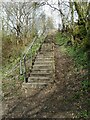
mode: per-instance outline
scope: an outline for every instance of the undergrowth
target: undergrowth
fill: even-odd
[[[13,95],[14,91],[16,91],[17,94],[17,92],[16,89],[18,89],[19,86],[19,89],[20,89],[21,85],[24,80],[24,75],[20,75],[20,66],[19,66],[19,63],[16,69],[9,74],[7,74],[6,76],[3,76],[3,80],[2,80],[2,90],[5,96],[5,97],[11,95],[9,93],[12,93]],[[34,43],[34,45],[32,46],[32,58],[34,58],[35,57],[35,54],[39,50],[39,48],[42,42],[45,39],[44,36],[41,36],[41,37],[36,39],[35,43]],[[27,53],[26,62],[27,62],[27,71],[26,71],[28,73],[30,69],[31,66],[30,66],[30,61],[31,59],[30,59],[31,58],[31,50],[29,50],[29,52]],[[30,42],[26,47],[26,49],[24,48],[24,52],[22,51],[22,53],[20,54],[20,52],[22,50],[18,51],[20,55],[19,56],[15,56],[19,58],[21,56],[23,57],[23,55],[25,55],[26,52],[27,52],[28,49],[28,50],[31,44]],[[9,71],[11,70],[10,68],[12,68],[13,65],[14,65],[14,62],[13,63],[10,63],[10,65],[6,64],[5,68]],[[22,72],[24,72],[24,67],[22,66]],[[10,66],[11,64],[13,64],[12,66]],[[14,56],[13,56],[13,59],[14,59]],[[10,66],[10,68],[8,66]],[[16,52],[16,51],[15,52]],[[8,58],[7,58],[8,59]],[[23,59],[22,59],[23,60]],[[23,61],[22,62],[23,62]],[[4,70],[4,69],[3,69]],[[5,72],[5,71],[4,71]],[[12,91],[12,92],[11,92]]]
[[[88,90],[89,92],[90,82],[88,80],[88,65],[87,52],[86,52],[84,47],[82,47],[79,45],[75,46],[77,45],[68,44],[68,41],[70,41],[70,38],[67,34],[63,33],[57,32],[55,36],[55,43],[56,43],[60,46],[60,50],[61,49],[63,53],[65,53],[71,57],[75,64],[74,66],[77,73],[79,73],[79,75],[81,82],[81,87],[79,91],[77,91],[77,92],[79,96],[74,95],[74,99],[81,99],[80,95],[81,97],[82,95],[85,96],[86,100],[86,103],[84,98],[83,104],[87,106],[89,105]],[[86,109],[83,110],[81,110],[78,114],[77,116],[80,118],[88,118],[89,116],[89,111],[88,113]]]
[[[61,50],[65,52],[74,59],[75,63],[75,64],[79,70],[80,69],[87,68],[87,53],[83,50],[85,49],[79,46],[75,47],[77,46],[68,45],[67,43],[70,39],[68,36],[62,33],[57,33],[56,36],[56,41],[58,45],[64,45],[60,47],[63,49]]]

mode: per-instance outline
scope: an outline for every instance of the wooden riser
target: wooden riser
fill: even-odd
[[[41,89],[51,83],[53,83],[55,74],[54,71],[55,73],[54,68],[55,68],[54,63],[54,57],[53,44],[49,43],[44,43],[41,48],[41,50],[37,55],[34,63],[32,68],[32,72],[30,73],[30,77],[28,79],[28,83],[24,83],[23,86],[24,91],[26,90],[28,92],[34,90],[34,91],[38,89],[38,90]]]

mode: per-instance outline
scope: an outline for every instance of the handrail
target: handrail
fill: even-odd
[[[12,69],[5,73],[6,75],[5,76],[6,76],[11,73],[15,70],[17,69],[17,65],[18,67],[20,62],[20,75],[22,75],[22,70],[21,69],[23,68],[21,68],[22,59],[25,59],[24,58],[28,52],[32,46],[36,39],[36,37],[35,37],[32,43],[31,44],[31,45],[26,52],[26,54],[25,53],[23,57],[21,60],[20,57],[17,61],[17,62]],[[4,78],[6,77],[3,77],[3,79]]]
[[[35,42],[37,37],[36,36],[30,46],[26,52],[26,53],[23,58],[24,59],[29,51],[32,47],[34,43]]]
[[[24,57],[27,56],[28,53],[31,48],[31,46],[34,46],[32,44],[34,40],[36,41],[38,37],[39,38],[42,36],[44,36],[44,39],[46,37],[48,33],[45,32],[43,33],[39,36],[35,37],[34,38],[32,42],[31,44],[30,42],[30,46],[25,50],[24,51],[21,56],[22,57],[18,59],[17,62],[18,63],[14,63],[16,64],[12,67],[12,69],[5,73],[5,75],[3,77],[4,80],[7,75],[8,77],[12,76],[12,80],[14,78],[16,73],[14,75],[14,71],[19,70],[20,75],[23,75],[24,71],[24,66],[23,68],[24,62]],[[43,40],[45,39],[41,40],[41,43],[39,47],[39,50],[42,43],[45,42]],[[26,59],[26,64],[28,62]],[[34,39],[36,38],[36,40]],[[29,58],[28,60],[30,60]],[[11,79],[10,77],[9,79]],[[26,52],[25,53],[25,51],[26,51]]]
[[[33,58],[31,57],[33,57],[32,52],[32,48],[34,44],[38,37],[35,37],[32,42],[30,46],[26,52],[23,57],[20,61],[20,75],[23,75],[24,77],[24,81],[25,83],[28,82],[27,73],[26,63],[27,59],[26,61],[27,54],[29,53],[30,50],[30,54],[31,66],[32,68],[32,62]],[[40,44],[39,49],[41,45],[42,44]],[[42,35],[44,35],[43,33]],[[47,35],[46,34],[46,36],[47,36]],[[43,42],[43,41],[42,40],[42,42]],[[24,66],[24,67],[23,68],[23,66]]]
[[[32,42],[30,46],[24,55],[22,59],[20,59],[20,75],[24,75],[24,82],[27,82],[26,69],[26,57],[28,52],[29,52],[30,50],[32,55],[32,50],[31,50],[33,45],[35,42],[37,37],[35,37]],[[22,64],[22,62],[24,66],[24,70],[23,72]],[[32,58],[31,56],[31,60],[32,62]]]

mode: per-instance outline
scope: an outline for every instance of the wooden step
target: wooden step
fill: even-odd
[[[34,63],[34,66],[52,66],[54,64],[52,63],[42,63],[38,62],[40,63]]]
[[[33,74],[47,74],[47,75],[52,73],[54,71],[44,70],[40,71],[42,70],[34,70],[30,73]]]
[[[41,83],[46,82],[47,83],[53,79],[49,77],[37,76],[39,77],[32,76],[28,78],[28,82],[38,82],[36,83],[40,82],[38,83],[43,82]]]
[[[37,81],[33,80],[28,80],[29,83],[48,83],[46,84],[54,82],[50,79],[51,80],[35,80]]]
[[[40,57],[49,58],[54,58],[54,56],[52,55],[40,54],[36,57]]]
[[[33,66],[33,69],[37,69],[38,70],[43,69],[47,69],[52,70],[53,66],[52,65],[44,64],[37,64]]]
[[[22,92],[22,94],[23,92],[25,97],[25,94],[27,98],[28,97],[35,95],[38,91],[39,90],[40,90],[48,85],[49,84],[42,82],[44,83],[40,82],[42,83],[33,82],[35,83],[31,83],[27,82],[29,83],[23,83],[22,86],[22,90],[21,88]]]
[[[35,82],[40,83],[52,83],[53,82],[53,78],[51,77],[43,77],[39,76],[39,77],[32,76],[28,78],[28,82],[31,83],[35,83],[33,82],[37,83]]]
[[[35,77],[37,76],[32,76],[28,78],[28,81],[33,80],[37,81],[35,80],[39,81],[37,80],[43,80],[41,81],[46,80],[50,80],[52,78],[48,77],[42,76]]]
[[[31,82],[33,83],[27,82],[29,83],[23,83],[23,88],[26,88],[24,87],[29,88],[42,88],[48,85],[46,84],[48,83],[40,82],[42,83],[35,82]]]
[[[48,43],[43,43],[43,44],[39,52],[36,57],[34,64],[32,68],[32,71],[29,78],[28,79],[28,83],[24,83],[22,84],[23,92],[24,92],[26,96],[34,95],[40,90],[50,84],[54,81],[54,72],[53,68],[54,60],[54,50],[53,43],[50,43],[46,42]]]
[[[42,69],[36,70],[38,69],[33,69],[32,72],[40,73],[38,72],[43,73],[52,73],[54,71],[52,70],[46,69]]]
[[[49,49],[42,48],[41,47],[40,52],[44,52],[42,53],[46,52],[47,54],[47,50],[50,54],[51,53],[55,50],[49,48]]]
[[[42,47],[42,49],[48,50],[52,50],[53,49],[53,45],[49,44],[45,43],[47,44],[43,44]]]
[[[33,68],[32,71],[33,73],[33,71],[40,72],[38,71],[42,72],[40,71],[44,72],[45,71],[49,73],[53,72],[53,70],[51,69],[43,68],[37,69]]]
[[[51,74],[49,73],[39,73],[33,72],[32,71],[31,76],[51,76]]]
[[[40,56],[35,58],[37,59],[34,61],[40,60],[44,60],[42,61],[49,60],[51,61],[52,60],[53,62],[54,58],[55,57],[44,57]]]
[[[36,64],[52,64],[53,62],[54,61],[47,60],[41,61],[43,60],[39,61],[35,61]]]
[[[53,50],[52,52],[50,51],[43,51],[45,50],[41,51],[37,54],[40,55],[38,54],[49,55],[53,55]]]

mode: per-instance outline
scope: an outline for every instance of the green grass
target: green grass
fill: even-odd
[[[68,46],[67,43],[70,39],[68,36],[61,33],[57,33],[56,36],[56,40],[55,41],[58,45],[62,45],[61,48],[62,51],[66,53],[73,58],[78,69],[82,69],[87,67],[87,54],[88,53],[84,52],[84,48],[83,48],[79,46],[78,47],[74,46]]]
[[[80,72],[81,75],[80,76],[81,80],[82,78],[81,82],[81,86],[80,91],[76,91],[78,92],[73,96],[74,97],[70,99],[75,100],[76,100],[80,99],[80,95],[81,97],[83,93],[83,96],[87,96],[88,90],[88,89],[90,86],[90,82],[88,80],[88,74],[87,69],[88,71],[87,67],[88,69],[88,63],[87,54],[85,50],[84,51],[84,47],[79,46],[81,45],[76,46],[72,45],[68,46],[70,45],[67,45],[67,42],[70,40],[69,37],[64,35],[60,33],[57,33],[55,37],[56,38],[55,42],[59,45],[61,45],[63,42],[63,44],[64,45],[60,46],[60,51],[61,49],[63,53],[65,53],[70,56],[73,60],[75,64],[75,68],[77,72],[80,71],[78,72],[82,71],[82,75]],[[80,117],[84,118],[88,118],[88,114],[87,110],[81,110],[79,113],[78,117],[80,118]],[[86,99],[86,101],[89,101],[89,99]],[[85,101],[83,101],[84,103],[85,105]],[[83,72],[84,69],[84,74]]]
[[[82,88],[84,92],[87,92],[89,89],[90,85],[90,81],[86,80],[83,80],[81,84],[82,84]]]
[[[84,49],[80,48],[77,48],[76,50],[76,48],[72,46],[73,47],[67,47],[66,50],[67,48],[67,53],[72,57],[74,58],[75,63],[78,68],[78,69],[82,69],[87,67],[87,53],[82,50]]]
[[[78,118],[85,118],[85,119],[89,118],[89,116],[88,118],[89,114],[87,110],[83,110],[78,114]]]
[[[66,44],[66,43],[69,38],[65,37],[66,36],[58,32],[55,37],[56,37],[56,42],[58,45],[65,44]]]
[[[40,36],[42,37],[38,38],[37,39],[33,45],[31,50],[29,50],[27,54],[27,58],[30,58],[31,55],[31,53],[34,58],[35,54],[39,49],[42,41],[43,41],[44,37]]]

